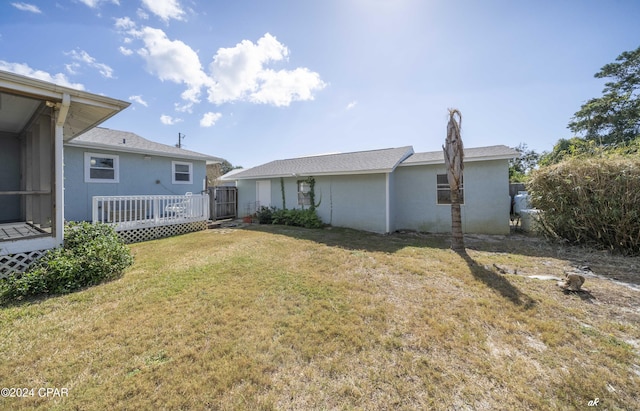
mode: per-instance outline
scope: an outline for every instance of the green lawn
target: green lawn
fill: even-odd
[[[526,237],[468,238],[468,256],[461,256],[448,249],[448,237],[407,233],[384,236],[340,229],[312,230],[270,226],[254,226],[242,229],[218,229],[132,245],[136,261],[121,279],[72,294],[0,307],[0,379],[2,387],[28,388],[27,398],[0,398],[0,409],[164,410],[233,409],[584,409],[598,397],[598,409],[640,409],[640,292],[604,279],[588,278],[585,284],[592,295],[563,294],[553,281],[534,280],[527,275],[560,275],[574,264],[589,264],[595,272],[637,282],[640,260],[552,247]],[[58,388],[48,396],[38,388]],[[518,274],[501,274],[494,264],[505,271]]]

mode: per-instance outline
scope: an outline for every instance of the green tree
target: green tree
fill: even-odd
[[[244,167],[240,166],[233,166],[229,161],[225,160],[223,160],[220,166],[221,175],[223,175],[234,169],[241,169]]]
[[[526,143],[521,143],[514,149],[520,153],[520,157],[510,160],[509,166],[509,178],[510,182],[524,182],[527,178],[529,172],[535,169],[540,159],[540,154],[531,149],[528,148]]]
[[[603,151],[597,143],[593,140],[588,141],[582,138],[577,137],[573,137],[569,139],[560,139],[554,146],[552,151],[543,153],[540,157],[539,162],[539,166],[546,166],[558,163],[568,158],[581,157],[590,157],[594,156],[598,153]]]
[[[633,51],[625,51],[617,57],[615,62],[604,65],[595,75],[596,78],[609,79],[604,88],[602,96],[588,100],[573,117],[568,125],[570,130],[588,141],[595,140],[601,145],[614,145],[631,141],[637,138],[640,133],[640,47]]]

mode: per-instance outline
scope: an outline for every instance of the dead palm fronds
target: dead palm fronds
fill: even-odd
[[[461,137],[461,114],[459,110],[455,109],[449,109],[449,119],[447,127],[447,134],[446,143],[443,147],[448,176],[448,182],[450,187],[451,197],[452,233],[452,250],[461,251],[465,249],[462,229],[460,204],[461,202],[461,189],[463,178],[463,159],[464,155],[463,150],[463,145]]]

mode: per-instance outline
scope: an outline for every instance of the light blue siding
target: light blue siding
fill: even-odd
[[[339,227],[346,227],[382,233],[386,232],[386,211],[385,200],[386,174],[376,174],[329,176],[321,176],[315,177],[315,198],[318,215],[324,223]],[[256,180],[241,180],[237,181],[240,216],[247,215],[256,199]],[[284,177],[285,204],[287,209],[302,208],[298,203],[297,188],[297,182],[307,177]],[[270,179],[271,185],[271,205],[279,209],[283,208],[282,199],[282,186],[279,178]]]
[[[318,214],[323,222],[338,227],[345,227],[380,233],[392,232],[396,230],[413,230],[425,232],[444,233],[451,231],[451,206],[437,204],[437,190],[436,175],[447,173],[444,165],[399,166],[389,175],[383,173],[352,175],[316,176],[315,194]],[[465,163],[464,180],[464,197],[465,203],[462,207],[463,229],[466,233],[509,234],[509,211],[510,199],[508,189],[508,160],[496,160]],[[237,181],[240,217],[253,211],[252,206],[256,200],[256,179]],[[307,177],[286,177],[284,183],[286,208],[301,208],[297,201],[297,182]],[[270,179],[272,207],[283,208],[280,178]]]
[[[64,152],[65,221],[91,221],[92,196],[130,195],[181,195],[187,192],[200,193],[203,189],[206,176],[206,162],[201,160],[186,160],[167,157],[110,151],[106,150],[88,149],[66,146]],[[84,173],[84,152],[101,153],[119,156],[119,183],[86,183]],[[172,161],[189,162],[193,164],[193,175],[191,184],[172,184]]]
[[[508,160],[497,160],[465,163],[464,176],[464,205],[461,206],[464,233],[509,234],[509,213],[510,199],[508,189]],[[426,166],[406,166],[398,167],[395,172],[395,228],[440,233],[451,232],[451,206],[437,204],[436,175],[446,173],[445,165],[430,165]]]

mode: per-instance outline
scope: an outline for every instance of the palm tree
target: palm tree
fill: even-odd
[[[465,250],[461,219],[461,210],[460,206],[461,200],[461,187],[463,179],[463,159],[464,155],[463,150],[463,145],[461,137],[461,114],[459,110],[455,109],[449,109],[449,119],[447,127],[447,133],[446,144],[443,148],[444,152],[445,162],[448,172],[448,182],[450,187],[451,197],[452,239],[451,249],[459,252]]]

